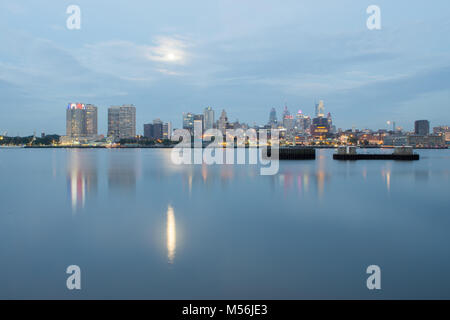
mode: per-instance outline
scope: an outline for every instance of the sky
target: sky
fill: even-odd
[[[432,126],[450,125],[450,18],[450,2],[446,0],[422,1],[328,0],[316,1],[284,0],[132,1],[75,0],[71,1],[40,0],[36,1],[1,0],[0,8],[0,134],[23,135],[43,132],[65,135],[65,113],[68,102],[92,103],[98,106],[99,133],[105,134],[107,129],[107,108],[112,105],[133,104],[137,107],[137,132],[143,133],[142,125],[156,118],[171,122],[175,128],[181,126],[182,112],[201,113],[205,107],[212,106],[218,118],[222,109],[226,110],[230,121],[264,124],[268,121],[270,109],[275,107],[280,118],[285,104],[292,114],[302,110],[304,114],[313,115],[315,102],[323,99],[326,112],[331,112],[336,128],[386,129],[388,119],[407,130],[412,130],[414,119],[429,119]],[[381,30],[369,30],[366,25],[368,6],[374,4],[381,8]],[[65,24],[70,15],[66,12],[68,5],[78,5],[81,11],[80,30],[69,30]]]

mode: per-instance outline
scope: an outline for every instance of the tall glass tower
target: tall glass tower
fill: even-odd
[[[214,125],[214,110],[210,107],[208,107],[204,109],[203,117],[204,115],[204,130],[212,129]]]
[[[136,136],[136,108],[132,105],[124,105],[122,106],[111,106],[108,110],[108,136],[114,137],[115,141],[116,140],[127,138],[132,138]]]

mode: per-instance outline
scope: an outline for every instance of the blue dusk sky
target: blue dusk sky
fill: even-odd
[[[432,126],[450,123],[450,0],[418,1],[343,1],[257,0],[219,1],[98,1],[94,0],[64,1],[45,0],[37,1],[1,0],[0,5],[0,90],[1,102],[0,133],[27,135],[36,132],[65,134],[65,109],[69,102],[93,103],[99,107],[99,133],[106,133],[108,106],[131,103],[137,107],[137,131],[142,134],[142,124],[157,118],[172,122],[174,127],[180,127],[182,112],[200,113],[207,105],[216,109],[216,118],[224,108],[232,121],[263,124],[267,122],[271,108],[275,107],[280,118],[285,103],[293,114],[302,109],[304,114],[313,115],[315,101],[324,100],[326,113],[330,111],[338,128],[387,128],[386,120],[394,120],[398,125],[410,130],[415,119],[429,119]],[[81,30],[70,30],[66,27],[67,7],[74,4],[81,8]],[[368,30],[366,8],[373,3],[381,8],[381,30]]]

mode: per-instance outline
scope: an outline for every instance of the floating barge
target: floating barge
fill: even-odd
[[[313,148],[306,148],[300,147],[302,148],[296,147],[288,148],[284,147],[286,148],[279,148],[279,160],[314,160],[316,157],[315,149]],[[263,158],[267,159],[267,157],[271,157],[271,147],[267,148],[267,155],[266,157],[263,150]]]
[[[409,146],[403,147],[395,147],[393,154],[362,154],[356,153],[356,147],[338,147],[338,153],[333,154],[333,159],[336,160],[397,160],[406,161],[419,160],[419,154],[413,153],[413,148]]]

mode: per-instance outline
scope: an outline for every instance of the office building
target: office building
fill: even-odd
[[[116,140],[127,138],[134,138],[136,135],[136,108],[132,105],[124,105],[122,106],[111,106],[108,110],[108,136],[112,137]]]
[[[196,114],[198,115],[194,115],[194,128],[196,128],[196,130],[200,130],[200,133],[203,133],[204,129],[204,115],[202,114]]]
[[[163,123],[160,119],[156,119],[150,124],[144,124],[144,137],[154,139],[170,139],[171,137],[171,123]]]
[[[150,124],[145,124],[143,125],[144,129],[144,137],[147,138],[152,138],[153,136],[153,124],[149,123]]]
[[[163,123],[160,119],[157,119],[153,120],[153,138],[156,139],[162,139],[163,137]]]
[[[323,138],[327,136],[330,130],[328,122],[328,119],[323,117],[317,117],[312,120],[311,129],[311,135],[315,137],[321,137]]]
[[[426,148],[439,148],[444,147],[446,146],[445,137],[446,136],[440,135],[434,135],[423,134],[419,135],[411,135],[407,136],[408,140],[407,146],[408,145],[417,148],[425,147]]]
[[[278,124],[276,110],[275,108],[272,108],[269,115],[269,121],[268,123],[269,127],[273,128],[277,128],[278,126]]]
[[[324,108],[324,104],[323,100],[320,100],[318,104],[316,104],[315,109],[315,114],[316,118],[319,117],[324,117],[325,113]]]
[[[163,129],[162,136],[163,134],[163,139],[167,139],[170,140],[171,138],[172,129],[172,125],[171,122],[168,122],[163,124]]]
[[[294,119],[293,117],[290,113],[287,107],[288,106],[285,106],[283,114],[283,126],[286,130],[288,132],[292,131],[294,127]]]
[[[192,131],[194,127],[194,116],[192,113],[188,112],[189,113],[183,113],[183,122],[182,120],[183,125],[183,129],[188,129],[186,130]]]
[[[311,123],[311,121],[310,117],[303,114],[302,111],[303,110],[299,110],[297,114],[295,119],[294,128],[297,133],[305,133],[309,131]]]
[[[98,124],[97,115],[97,107],[91,104],[86,104],[85,108],[86,112],[86,132],[88,136],[97,136],[98,134],[98,129],[97,122]]]
[[[222,110],[221,116],[220,117],[218,121],[218,128],[224,135],[228,127],[229,126],[227,114],[225,110]]]
[[[203,116],[204,123],[203,124],[204,130],[212,129],[214,126],[214,110],[210,107],[208,107],[204,109]]]
[[[416,122],[415,120],[414,131],[415,135],[428,135],[430,131],[430,125],[428,120],[417,120]]]
[[[67,137],[72,138],[84,137],[87,135],[86,122],[86,114],[85,105],[80,103],[69,103],[66,112],[66,133]]]

